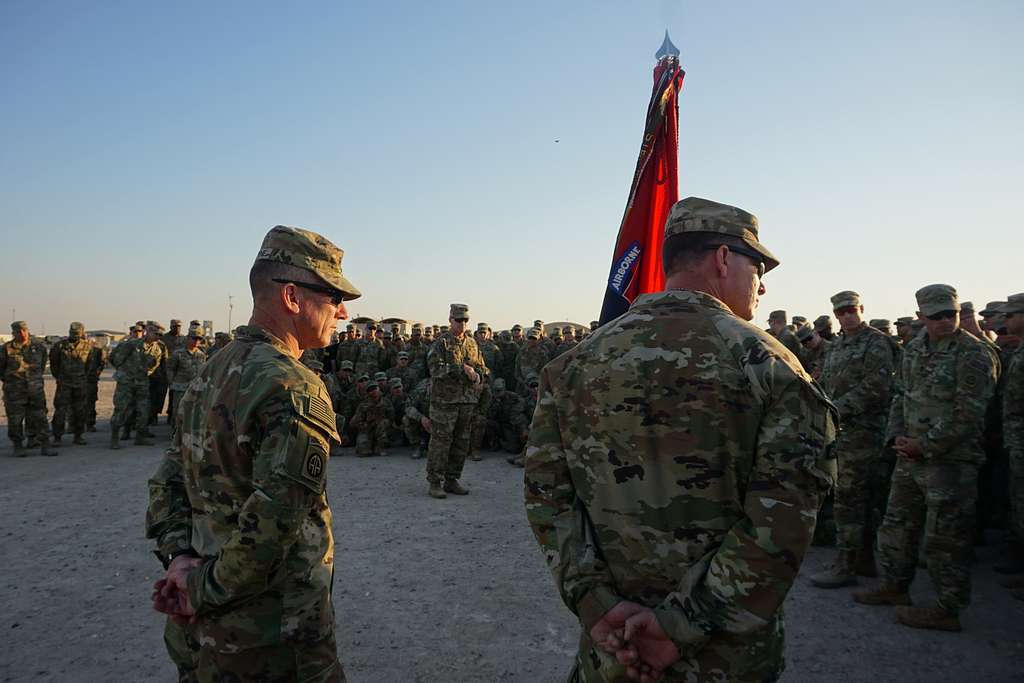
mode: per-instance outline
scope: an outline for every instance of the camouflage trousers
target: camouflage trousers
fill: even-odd
[[[390,439],[390,422],[386,420],[380,420],[369,425],[365,425],[357,430],[355,449],[357,455],[362,456],[366,456],[378,454],[383,449],[388,447]]]
[[[519,431],[515,426],[509,423],[504,423],[497,420],[491,420],[488,424],[488,429],[489,433],[488,440],[496,444],[504,451],[510,453],[520,453],[523,449],[524,444]]]
[[[169,393],[170,399],[168,405],[168,419],[171,425],[171,435],[172,447],[179,448],[180,446],[179,422],[175,417],[177,414],[177,409],[185,392],[171,389]]]
[[[1009,484],[1010,494],[1010,515],[1009,524],[1012,541],[1024,546],[1024,451],[1011,451],[1009,457],[1010,480]]]
[[[427,456],[426,475],[429,483],[440,483],[445,480],[453,481],[460,478],[466,458],[469,452],[472,423],[476,408],[475,404],[430,404],[430,415],[432,430]]]
[[[334,636],[311,645],[286,644],[248,649],[229,654],[218,652],[212,647],[202,647],[198,657],[197,680],[201,683],[346,683],[346,676],[338,658]]]
[[[403,431],[410,445],[414,448],[426,448],[431,435],[423,428],[421,422],[403,415],[402,422]]]
[[[69,431],[76,436],[81,434],[85,431],[86,417],[86,404],[87,394],[85,385],[70,385],[64,382],[58,382],[54,398],[54,414],[51,422],[52,432],[55,438],[59,439],[65,431],[66,426],[70,427]]]
[[[198,683],[197,666],[200,647],[193,629],[189,626],[180,626],[168,618],[165,623],[164,636],[164,643],[172,663],[176,666],[178,673],[178,683]]]
[[[895,467],[886,515],[878,532],[880,562],[886,582],[900,589],[908,589],[914,578],[919,558],[919,550],[923,539],[923,556],[939,597],[939,606],[954,614],[970,603],[970,583],[969,558],[972,546],[978,466],[970,463],[929,463],[900,457]]]
[[[97,417],[96,408],[96,404],[98,400],[98,382],[88,381],[86,387],[86,397],[85,420],[87,427],[95,427]]]
[[[836,546],[841,551],[861,551],[866,543],[873,544],[874,531],[877,526],[871,503],[879,497],[880,492],[872,491],[884,485],[874,476],[882,448],[881,431],[856,428],[841,430],[835,449],[837,460],[837,481],[834,497],[834,516],[836,527]]]
[[[129,426],[129,420],[134,418],[134,428],[145,432],[148,422],[149,410],[149,398],[150,394],[148,385],[132,383],[129,379],[117,383],[113,399],[114,411],[111,419],[112,429]]]
[[[47,407],[45,395],[42,386],[29,388],[4,385],[4,402],[8,423],[8,437],[13,443],[21,444],[26,436],[26,430],[30,442],[39,441],[39,445],[47,445],[49,441],[47,425]]]

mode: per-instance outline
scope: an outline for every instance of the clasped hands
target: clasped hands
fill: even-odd
[[[903,436],[899,436],[894,439],[894,448],[899,455],[908,459],[916,459],[922,456],[923,452],[917,439],[914,439]]]
[[[596,646],[608,653],[615,655],[618,661],[625,666],[630,679],[644,683],[655,683],[662,678],[664,670],[680,659],[680,654],[675,644],[662,629],[653,611],[645,606],[627,601],[621,601],[605,614],[590,630],[590,635]]]
[[[177,624],[183,625],[195,622],[195,612],[191,604],[187,582],[188,575],[197,567],[203,563],[203,559],[184,555],[180,555],[172,560],[164,577],[154,584],[151,598],[154,609],[159,612],[166,614]]]

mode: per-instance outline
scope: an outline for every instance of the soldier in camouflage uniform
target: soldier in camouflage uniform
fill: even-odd
[[[738,208],[690,197],[674,205],[665,227],[664,260],[666,291],[638,296],[627,313],[603,325],[576,348],[543,368],[539,399],[527,445],[525,487],[527,515],[563,599],[583,626],[573,682],[638,680],[760,682],[776,680],[783,670],[783,603],[809,546],[818,505],[836,477],[830,450],[838,419],[826,396],[787,349],[752,323],[763,274],[779,263],[758,241],[756,218]]]
[[[516,345],[517,349],[526,344],[526,339],[524,335],[524,330],[522,326],[516,323],[511,329],[511,341]]]
[[[887,512],[877,535],[884,582],[878,589],[853,594],[857,602],[876,605],[897,605],[896,620],[911,627],[953,631],[960,631],[959,613],[970,603],[969,554],[972,546],[973,524],[978,468],[984,457],[982,443],[985,413],[995,389],[995,368],[984,345],[959,327],[959,305],[955,288],[948,285],[929,285],[916,292],[919,312],[928,331],[908,344],[903,358],[898,393],[893,401],[886,437],[899,454],[892,480]],[[911,607],[908,591],[915,574],[923,539],[925,560],[939,599],[934,607]]]
[[[209,358],[229,344],[233,339],[233,335],[228,332],[216,332],[214,336],[214,342],[209,352],[208,357]]]
[[[172,448],[178,448],[180,433],[178,421],[174,419],[179,404],[189,384],[197,376],[207,359],[206,355],[200,348],[202,337],[201,331],[193,328],[189,333],[185,345],[175,349],[168,362],[168,375],[170,382],[170,403],[168,411],[169,416],[172,420]],[[163,342],[166,344],[166,335]]]
[[[409,353],[403,350],[397,354],[396,361],[396,365],[387,371],[386,376],[390,381],[396,378],[401,380],[403,388],[415,387],[419,380],[419,373],[411,367],[410,362]]]
[[[371,375],[386,370],[383,366],[386,362],[386,351],[381,340],[377,336],[378,328],[376,323],[371,322],[366,325],[366,336],[356,341],[353,351],[354,356],[353,360],[356,375],[364,373]]]
[[[57,383],[54,399],[54,414],[51,422],[54,446],[60,446],[65,427],[69,423],[73,438],[72,444],[82,445],[86,443],[83,437],[86,426],[87,379],[92,371],[89,365],[92,357],[93,345],[85,336],[85,328],[81,322],[72,322],[70,326],[68,336],[55,344],[51,349],[49,354],[50,370]]]
[[[108,355],[104,348],[94,344],[91,353],[88,363],[88,373],[86,379],[86,393],[85,416],[87,432],[96,432],[96,404],[98,400],[98,386],[101,375],[108,361]]]
[[[835,334],[833,333],[832,320],[831,316],[827,315],[822,315],[815,319],[813,326],[815,331],[825,340],[830,342],[834,340]]]
[[[3,397],[8,424],[8,436],[13,445],[14,455],[21,457],[27,455],[24,449],[25,432],[27,428],[29,442],[37,441],[43,455],[56,455],[49,447],[43,373],[47,363],[47,350],[43,343],[31,338],[26,321],[15,321],[11,325],[13,339],[0,347],[0,379],[3,383]]]
[[[515,366],[516,390],[525,395],[526,391],[526,378],[530,375],[539,375],[542,368],[549,362],[549,358],[542,345],[541,332],[538,328],[531,328],[527,334],[527,342],[519,351],[516,357]]]
[[[445,498],[447,493],[464,496],[468,492],[459,481],[470,446],[471,429],[475,410],[488,375],[488,369],[475,342],[465,331],[470,317],[466,304],[450,304],[449,331],[442,334],[435,340],[428,354],[427,361],[431,379],[430,404],[431,435],[427,458],[426,475],[429,486],[428,493],[433,498]]]
[[[387,455],[386,449],[390,440],[390,431],[394,412],[390,401],[384,397],[378,383],[369,383],[366,396],[359,404],[350,423],[355,433],[355,443],[356,455],[362,457]]]
[[[177,319],[173,319],[169,321],[169,330],[160,337],[167,349],[169,354],[173,355],[174,352],[186,346],[186,336],[181,333],[182,321]],[[198,321],[191,321],[189,331],[190,335],[194,329],[198,328]],[[201,332],[199,337],[202,338]]]
[[[871,504],[873,500],[888,495],[888,491],[873,491],[881,482],[872,475],[880,465],[886,417],[892,394],[896,360],[887,335],[868,325],[863,319],[863,307],[858,293],[846,290],[831,297],[834,313],[843,331],[828,353],[820,382],[839,410],[843,427],[836,445],[838,480],[835,490],[834,512],[837,530],[837,559],[829,568],[810,577],[812,584],[821,588],[835,588],[856,583],[856,575],[875,576],[874,545],[876,526]]]
[[[396,377],[389,380],[389,392],[387,398],[392,407],[391,418],[388,432],[390,445],[397,447],[405,446],[405,435],[403,421],[406,410],[406,406],[409,398],[401,379]]]
[[[406,386],[415,386],[421,380],[426,377],[426,356],[430,345],[424,341],[423,334],[423,327],[419,322],[412,326],[411,333],[411,337],[404,350],[408,357],[409,365],[413,372],[415,377],[415,382]]]
[[[136,433],[135,440],[136,445],[152,445],[151,435],[148,430],[148,417],[151,413],[149,406],[152,385],[151,377],[161,366],[166,351],[160,339],[157,325],[148,325],[144,338],[133,337],[122,341],[111,354],[111,362],[118,371],[117,383],[113,400],[114,410],[111,420],[111,432],[110,449],[119,449],[118,428],[128,427],[129,416],[134,416]]]
[[[905,346],[909,343],[913,336],[913,327],[912,325],[914,318],[907,316],[897,318],[895,325],[896,329],[896,334],[899,339],[902,346]]]
[[[785,310],[775,310],[770,313],[769,320],[769,327],[765,331],[778,340],[795,356],[799,358],[800,352],[800,346],[793,331],[789,327],[787,323],[788,317]]]
[[[498,448],[508,453],[521,454],[529,424],[524,415],[523,398],[514,392],[507,389],[505,380],[497,377],[492,384],[493,393],[488,424],[488,440]]]
[[[297,360],[303,348],[327,346],[336,320],[347,315],[343,302],[361,294],[341,273],[342,251],[316,233],[278,225],[267,234],[249,275],[254,302],[251,323],[239,328],[237,340],[208,361],[180,403],[182,426],[180,477],[166,460],[150,482],[151,501],[154,493],[174,507],[153,516],[161,521],[148,527],[170,569],[157,586],[153,606],[178,618],[194,618],[195,639],[200,643],[196,671],[200,682],[311,681],[334,683],[346,680],[336,652],[332,599],[333,549],[331,514],[325,494],[329,446],[338,440],[330,399],[321,379]],[[194,555],[185,567],[174,567],[176,556]]]
[[[429,441],[432,424],[429,417],[431,380],[428,378],[421,381],[410,394],[406,403],[405,413],[402,419],[403,430],[407,439],[414,450],[411,456],[412,459],[420,459],[428,451]]]
[[[1002,403],[1004,443],[1009,459],[1009,548],[1010,556],[1007,562],[995,568],[1003,573],[1018,574],[1002,583],[1012,589],[1014,598],[1024,600],[1024,347],[1019,347],[1009,360],[1004,374]],[[1024,337],[1024,292],[1009,297],[1007,303],[1002,306],[1007,331],[1013,335]]]
[[[559,344],[555,351],[555,355],[557,356],[570,350],[578,343],[573,334],[573,329],[570,327],[563,327],[561,331],[563,340],[561,344]]]
[[[525,387],[523,397],[521,419],[528,429],[530,425],[537,405],[540,382],[539,376],[532,373],[525,378]],[[516,454],[507,457],[506,461],[518,467],[524,467],[525,457],[525,447],[527,434],[525,430],[520,440],[521,448]]]
[[[157,425],[159,413],[163,412],[168,392],[169,380],[167,367],[170,355],[169,349],[163,341],[164,329],[161,324],[151,321],[147,321],[146,326],[155,328],[156,339],[152,341],[160,350],[160,357],[158,365],[149,377],[150,393],[148,425]]]
[[[801,354],[799,358],[806,372],[816,380],[820,378],[830,343],[820,336],[816,330],[808,323],[803,323],[794,334],[801,346]]]

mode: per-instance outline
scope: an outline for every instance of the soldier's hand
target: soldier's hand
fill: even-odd
[[[422,427],[427,433],[431,433],[432,427],[431,420],[427,417],[422,417],[420,421]]]
[[[647,683],[660,680],[665,669],[679,660],[680,654],[675,644],[663,630],[653,611],[645,608],[626,619],[622,636],[628,645],[616,654],[619,661],[627,666],[627,673],[632,679]]]
[[[645,609],[642,605],[628,601],[623,600],[606,612],[598,622],[594,624],[590,631],[590,636],[596,645],[610,654],[615,654],[625,646],[624,627],[627,619],[633,615]]]
[[[471,365],[464,363],[463,368],[466,375],[470,381],[475,383],[479,382],[479,376]]]
[[[896,437],[894,447],[898,454],[909,459],[915,459],[924,455],[918,440],[905,437]]]

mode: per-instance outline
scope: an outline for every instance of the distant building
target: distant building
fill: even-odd
[[[87,330],[86,335],[93,343],[102,348],[110,348],[115,345],[127,336],[124,332],[109,330]]]

